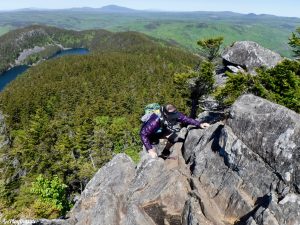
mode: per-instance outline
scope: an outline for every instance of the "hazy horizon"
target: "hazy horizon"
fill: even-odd
[[[39,0],[28,0],[24,2],[23,0],[11,0],[0,3],[0,11],[11,11],[29,8],[34,9],[43,9],[47,10],[64,9],[88,7],[93,8],[100,8],[109,5],[116,5],[138,10],[150,10],[170,12],[182,12],[205,11],[212,11],[217,12],[224,11],[228,11],[245,14],[251,13],[260,14],[268,14],[277,16],[294,17],[300,18],[300,1],[292,0],[287,0],[284,2],[281,0],[243,0],[243,3],[239,0],[228,0],[225,2],[221,0],[211,0],[208,2],[204,0],[188,0],[184,1],[174,0],[168,0],[162,1],[158,0],[154,0],[150,2],[134,0],[128,0],[124,1],[118,0],[110,1],[112,0],[87,0],[78,2],[77,0],[53,0],[50,2],[46,2]]]

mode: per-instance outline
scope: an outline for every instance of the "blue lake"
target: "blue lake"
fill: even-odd
[[[12,81],[18,76],[26,71],[29,67],[27,66],[21,65],[23,66],[17,66],[7,71],[0,75],[0,91],[2,91],[6,85]],[[50,59],[60,57],[67,55],[83,55],[89,53],[89,50],[84,48],[76,48],[74,49],[70,49],[59,52],[49,58]]]
[[[81,55],[88,54],[89,52],[89,50],[84,48],[75,48],[73,49],[64,50],[62,51],[57,53],[48,59],[50,59],[60,57],[67,55]]]

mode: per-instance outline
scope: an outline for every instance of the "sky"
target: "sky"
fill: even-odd
[[[112,4],[137,9],[146,9],[168,11],[230,11],[242,13],[270,14],[279,16],[300,17],[300,0],[0,0],[0,11],[5,10],[10,10],[24,8],[38,8],[57,9],[79,7],[88,7],[99,8],[103,6]]]

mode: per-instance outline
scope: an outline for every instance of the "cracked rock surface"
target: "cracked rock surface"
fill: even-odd
[[[300,225],[299,164],[300,138],[300,115],[284,107],[252,95],[244,95],[238,99],[232,107],[229,119],[215,123],[205,130],[197,129],[190,129],[184,143],[177,143],[173,146],[172,159],[152,159],[145,157],[136,167],[129,157],[124,154],[120,154],[116,156],[98,172],[88,184],[80,199],[71,211],[67,220],[42,220],[35,224],[64,224],[68,225],[79,224],[108,225]]]

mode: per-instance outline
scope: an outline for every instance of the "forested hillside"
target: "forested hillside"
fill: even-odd
[[[300,25],[300,18],[280,17],[269,15],[241,14],[230,12],[172,12],[156,12],[138,11],[114,12],[87,8],[78,9],[43,11],[30,11],[0,12],[0,33],[34,24],[39,24],[55,26],[67,29],[79,30],[104,29],[115,32],[126,31],[135,31],[142,32],[153,37],[161,39],[175,45],[179,45],[192,51],[196,51],[197,47],[196,43],[199,38],[207,38],[213,36],[225,36],[225,45],[230,45],[233,41],[244,40],[250,40],[258,43],[285,56],[291,56],[291,52],[287,43],[287,39],[290,33]]]
[[[164,41],[153,38],[134,32],[127,32],[115,33],[104,30],[93,30],[81,31],[67,30],[54,27],[40,26],[35,25],[12,31],[0,37],[0,74],[9,68],[15,65],[24,64],[28,65],[29,64],[35,63],[42,59],[48,58],[65,48],[86,48],[93,52],[94,51],[112,51],[117,49],[121,49],[125,51],[133,51],[137,49],[141,50],[145,44],[152,45],[154,40],[156,44],[168,45]],[[27,54],[26,59],[16,61],[23,51],[29,51],[36,46],[42,48],[39,52],[34,53],[24,53]]]
[[[70,196],[69,202],[75,194],[81,192],[86,184],[95,172],[116,153],[124,152],[131,156],[134,160],[138,160],[141,143],[138,135],[141,124],[140,120],[145,104],[153,102],[165,103],[170,102],[176,104],[182,112],[187,110],[185,102],[179,95],[172,82],[174,73],[185,71],[187,65],[192,67],[198,62],[196,57],[191,54],[171,48],[161,46],[145,36],[137,33],[126,32],[113,34],[105,33],[108,38],[95,38],[86,46],[98,50],[86,56],[74,56],[50,60],[32,68],[9,85],[0,95],[0,107],[6,117],[6,122],[11,139],[11,146],[1,149],[0,158],[6,160],[0,160],[1,177],[0,182],[0,209],[8,218],[27,217],[56,217],[64,213],[68,208],[69,203],[37,201],[40,188],[32,189],[36,181],[39,185],[54,184],[50,187],[67,187],[67,192]],[[67,184],[59,186],[59,182]],[[38,181],[35,179],[42,174]]]
[[[95,37],[100,38],[104,38],[111,33],[103,30],[91,31],[86,31],[80,32],[69,30],[61,29],[53,27],[41,26],[30,26],[25,28],[12,31],[0,37],[0,74],[7,69],[12,66],[16,64],[15,60],[19,57],[20,53],[24,50],[32,49],[36,46],[41,47],[45,47],[44,51],[38,54],[43,54],[46,58],[61,50],[60,46],[67,48],[75,48],[82,47],[91,48],[92,42]],[[20,64],[24,64],[21,61]]]

